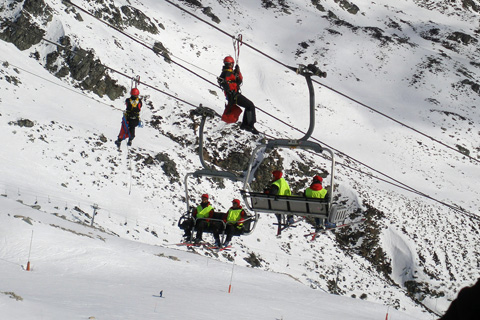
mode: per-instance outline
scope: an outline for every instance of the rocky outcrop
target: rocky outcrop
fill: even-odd
[[[13,21],[6,20],[0,25],[3,31],[0,35],[0,40],[12,43],[20,50],[25,50],[30,48],[34,45],[39,43],[45,35],[45,31],[40,28],[37,24],[30,21],[30,14],[24,12],[19,15],[17,19]]]
[[[84,90],[91,91],[100,96],[107,95],[112,101],[126,93],[126,88],[122,86],[117,85],[116,80],[114,80],[108,75],[106,67],[96,58],[92,50],[88,51],[82,49],[71,45],[71,40],[66,36],[59,40],[63,47],[57,47],[57,49],[46,56],[46,68],[58,77],[63,77],[70,75],[74,80],[78,81],[78,85]]]

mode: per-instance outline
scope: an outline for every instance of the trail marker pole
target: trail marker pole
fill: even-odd
[[[230,282],[229,287],[228,293],[230,294],[231,292],[231,290],[233,275],[235,263],[235,260],[232,265],[232,270]]]
[[[26,271],[30,271],[31,270],[30,267],[30,259],[31,251],[33,240],[33,231],[32,229],[31,240],[29,250],[28,258],[27,263]]]

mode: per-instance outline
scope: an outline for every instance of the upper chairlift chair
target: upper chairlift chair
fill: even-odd
[[[309,129],[303,138],[297,140],[279,139],[270,140],[265,144],[259,145],[252,153],[249,164],[247,173],[244,180],[244,188],[241,192],[248,209],[258,214],[260,212],[280,214],[285,222],[285,216],[290,215],[323,219],[328,222],[337,224],[343,222],[347,216],[347,209],[344,207],[332,202],[335,194],[334,173],[335,160],[333,151],[327,148],[321,146],[317,143],[308,140],[314,130],[315,120],[315,105],[314,90],[310,76],[314,75],[326,77],[326,73],[320,71],[316,66],[312,65],[304,66],[302,65],[298,68],[288,67],[306,78],[310,96],[310,122]],[[253,179],[254,170],[252,170],[255,163],[257,169],[262,161],[264,152],[270,152],[277,148],[300,149],[311,150],[320,154],[324,152],[328,153],[331,159],[330,180],[330,189],[328,192],[327,197],[323,199],[309,198],[298,196],[280,196],[251,191],[250,183]]]

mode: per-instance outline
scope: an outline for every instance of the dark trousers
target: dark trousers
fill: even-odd
[[[195,228],[196,230],[196,239],[201,240],[202,240],[203,233],[206,227],[207,227],[207,223],[206,220],[202,219],[198,219],[200,220],[197,220]]]
[[[138,118],[132,119],[134,118],[129,118],[127,119],[128,123],[129,131],[130,134],[129,141],[131,141],[134,139],[135,135],[135,129],[138,125],[139,124],[139,120]]]
[[[244,108],[245,110],[243,118],[242,124],[249,127],[253,127],[256,121],[255,104],[247,98],[241,94],[238,94],[236,98],[236,104],[239,106]]]
[[[214,232],[214,238],[216,242],[220,242],[219,234],[225,231],[226,237],[225,242],[230,242],[232,239],[234,233],[237,228],[237,224],[234,224],[230,223],[226,225],[225,229],[223,229],[223,225],[217,225]]]
[[[280,214],[275,214],[277,218],[279,225],[283,224],[282,219],[282,215]],[[287,215],[287,221],[291,218],[293,218],[293,215]]]
[[[184,235],[187,239],[187,241],[191,241],[192,239],[192,230],[194,226],[194,221],[193,219],[189,219],[185,221],[184,221],[182,225],[182,226],[184,230]],[[202,239],[203,233],[208,224],[207,223],[205,219],[197,219],[195,225],[196,235],[196,239]]]

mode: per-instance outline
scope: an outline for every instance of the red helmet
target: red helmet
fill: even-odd
[[[313,177],[313,181],[316,182],[316,181],[322,183],[323,179],[321,176],[317,175]]]
[[[236,203],[239,207],[240,205],[240,200],[239,199],[235,199],[231,202],[234,203]]]
[[[223,64],[231,63],[233,66],[234,62],[234,59],[230,56],[226,56],[228,57],[225,57],[223,61],[225,63]]]
[[[139,90],[137,88],[133,88],[132,90],[131,88],[131,93],[129,93],[133,96],[138,96],[139,94]]]
[[[282,171],[276,170],[272,172],[273,178],[276,180],[280,179],[280,177],[281,179],[283,175]]]
[[[202,196],[200,197],[204,198],[209,199],[209,195],[207,194],[202,194]]]

